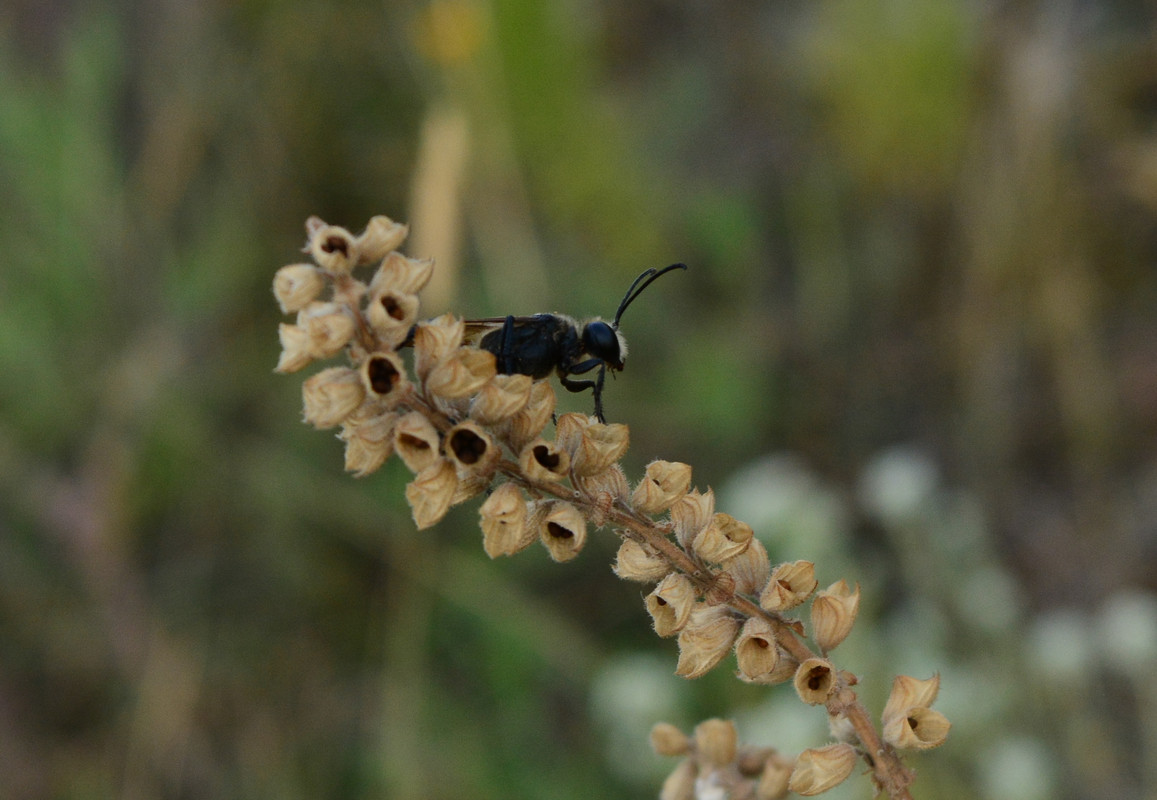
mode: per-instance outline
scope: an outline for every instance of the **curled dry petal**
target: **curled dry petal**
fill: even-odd
[[[735,645],[737,661],[740,672],[746,677],[753,680],[773,672],[779,663],[779,649],[770,623],[760,617],[752,616],[744,624]]]
[[[554,562],[565,562],[577,556],[584,546],[587,532],[585,519],[580,511],[570,503],[554,501],[548,503],[546,515],[542,517],[539,527],[539,536]]]
[[[471,401],[469,413],[471,417],[483,425],[493,425],[506,420],[526,407],[530,399],[533,382],[532,377],[525,375],[504,375],[498,374]]]
[[[705,494],[695,490],[687,493],[672,505],[670,511],[677,540],[685,549],[689,549],[694,539],[710,522],[714,514],[714,498],[713,491],[709,489]]]
[[[406,414],[399,419],[395,427],[394,444],[395,451],[410,470],[416,474],[438,460],[440,440],[437,431],[425,416],[415,411]]]
[[[806,750],[801,753],[792,772],[788,787],[790,791],[805,796],[813,796],[825,792],[844,781],[852,773],[857,761],[856,750],[850,745],[843,742],[824,747]]]
[[[283,313],[297,312],[315,300],[325,288],[325,276],[322,270],[311,264],[294,264],[280,268],[275,275],[273,286],[273,292]]]
[[[747,548],[753,536],[753,531],[750,525],[740,521],[728,514],[720,512],[715,514],[709,524],[695,536],[692,546],[697,555],[710,562],[721,563],[738,556]]]
[[[490,434],[473,422],[467,421],[454,426],[446,435],[445,442],[447,455],[453,460],[457,469],[463,473],[477,475],[490,475],[501,454],[499,447]]]
[[[744,594],[757,594],[767,584],[770,573],[770,564],[766,549],[759,539],[753,538],[746,549],[742,553],[726,562],[723,567],[735,579],[735,591]]]
[[[937,697],[940,685],[940,677],[938,673],[930,678],[923,680],[903,675],[899,675],[894,678],[893,685],[883,713],[883,720],[885,724],[896,717],[905,715],[911,707],[930,707]]]
[[[326,224],[314,216],[307,223],[307,231],[309,235],[308,250],[321,268],[332,273],[348,273],[356,262],[356,249],[354,237],[347,229]]]
[[[689,621],[678,636],[679,656],[676,672],[680,676],[693,679],[701,676],[718,664],[730,651],[739,627],[738,622],[725,606],[708,606],[704,605],[694,610]]]
[[[812,604],[811,611],[812,637],[821,651],[827,652],[839,645],[850,632],[857,616],[860,597],[859,584],[851,590],[845,580],[841,579],[817,595]]]
[[[417,473],[414,479],[406,486],[405,495],[411,507],[413,519],[418,529],[426,529],[442,519],[450,507],[458,485],[458,481],[454,465],[447,458],[439,458]]]
[[[818,582],[815,577],[814,563],[801,560],[780,564],[773,570],[769,580],[760,597],[760,606],[771,611],[785,611],[802,604],[816,589]]]
[[[483,547],[488,556],[492,558],[505,555],[512,555],[526,548],[537,538],[537,531],[528,524],[529,512],[526,501],[518,487],[512,483],[504,483],[495,490],[480,507],[481,527],[483,534]]]
[[[418,323],[414,332],[415,372],[420,380],[425,380],[437,364],[454,352],[461,346],[465,330],[464,321],[449,314],[445,314],[435,319]]]
[[[729,765],[736,760],[737,744],[737,732],[733,721],[714,718],[703,721],[696,726],[694,733],[694,739],[698,756],[709,764],[718,767]]]
[[[345,469],[356,477],[364,477],[377,470],[393,452],[394,428],[397,418],[396,414],[388,412],[364,419],[349,418],[343,423],[340,438],[345,441]]]
[[[690,486],[691,476],[691,466],[682,463],[657,460],[647,465],[644,477],[636,487],[632,495],[632,502],[636,509],[645,514],[657,514],[666,511],[678,500],[686,494]]]
[[[324,370],[306,380],[303,386],[303,412],[304,420],[315,427],[321,429],[334,427],[340,424],[360,406],[366,396],[359,374],[352,369],[344,367],[333,367]]]
[[[308,332],[303,328],[293,324],[279,323],[279,338],[282,349],[275,371],[281,373],[291,373],[302,369],[313,361],[310,349]]]
[[[664,756],[678,756],[686,754],[689,750],[690,738],[675,726],[669,723],[660,722],[653,726],[650,733],[651,744],[656,754]]]
[[[496,376],[496,362],[493,353],[473,348],[460,348],[435,366],[431,371],[426,381],[426,388],[433,394],[440,397],[452,399],[467,397],[477,392],[491,379]]]
[[[651,582],[659,580],[670,571],[670,567],[664,559],[645,545],[630,539],[625,539],[620,546],[613,569],[621,579],[642,582]]]
[[[951,725],[945,716],[939,712],[926,707],[912,707],[904,714],[895,716],[883,725],[883,736],[886,741],[899,749],[932,749],[944,743],[949,732]]]
[[[795,689],[803,702],[812,705],[824,704],[836,688],[836,671],[828,660],[813,657],[806,660],[800,664],[795,673],[794,680]]]
[[[589,425],[582,431],[577,448],[573,453],[572,463],[575,473],[580,476],[590,476],[602,472],[619,461],[629,447],[629,428],[625,425],[616,423],[606,424],[596,422]]]
[[[554,444],[541,439],[538,439],[523,447],[519,457],[519,466],[522,473],[533,481],[540,482],[556,482],[565,478],[568,473],[570,462],[569,455]]]
[[[390,407],[400,398],[408,384],[404,365],[395,352],[376,352],[368,356],[363,362],[359,371],[368,395],[376,400],[383,407]]]
[[[389,253],[397,249],[404,241],[408,233],[408,227],[404,224],[394,221],[385,215],[378,215],[371,218],[363,233],[359,235],[355,241],[360,263],[367,264],[383,259]]]
[[[396,348],[407,339],[418,315],[419,307],[418,295],[400,292],[392,289],[371,292],[366,311],[369,323],[379,341],[385,346]]]
[[[525,407],[510,418],[507,424],[507,436],[513,449],[520,451],[530,442],[540,435],[553,416],[556,404],[556,394],[548,381],[535,381],[531,388],[530,397]]]
[[[689,578],[682,574],[672,572],[665,577],[645,599],[645,606],[652,619],[657,634],[661,637],[671,636],[681,631],[687,624],[695,607],[696,591]]]

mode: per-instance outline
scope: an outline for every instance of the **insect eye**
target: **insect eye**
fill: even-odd
[[[593,355],[616,366],[620,364],[620,356],[617,336],[610,325],[601,321],[596,321],[588,324],[583,331],[583,343],[586,350]]]

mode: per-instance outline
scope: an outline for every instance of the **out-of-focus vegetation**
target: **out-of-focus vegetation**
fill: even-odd
[[[745,741],[796,749],[824,742],[824,719],[784,689],[747,687],[721,670],[693,684],[674,679],[674,647],[650,635],[638,590],[609,574],[614,538],[603,534],[578,561],[558,567],[536,550],[497,564],[482,555],[472,503],[428,533],[412,529],[396,464],[361,482],[341,474],[341,444],[299,425],[299,381],[274,375],[277,313],[268,289],[275,268],[296,259],[308,214],[353,227],[382,212],[412,223],[408,253],[440,261],[424,309],[478,316],[551,310],[608,315],[641,269],[685,260],[693,269],[655,284],[625,317],[631,365],[607,390],[608,415],[632,426],[634,477],[652,456],[689,461],[726,510],[753,523],[775,559],[813,558],[823,584],[844,577],[865,587],[859,626],[839,654],[879,710],[892,673],[944,675],[939,707],[955,724],[945,748],[916,758],[918,797],[1151,798],[1157,787],[1157,132],[1157,18],[1146,3],[871,0],[760,2],[441,0],[434,2],[14,2],[0,10],[0,797],[18,798],[598,798],[653,796],[668,765],[646,751],[649,725],[734,715]],[[842,797],[868,797],[863,781],[842,788]]]

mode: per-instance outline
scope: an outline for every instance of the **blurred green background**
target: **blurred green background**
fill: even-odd
[[[823,586],[842,577],[864,586],[860,621],[837,661],[862,676],[864,700],[878,713],[893,673],[944,676],[939,707],[955,724],[944,749],[913,757],[919,798],[1157,798],[1157,16],[1151,3],[1124,1],[809,0],[802,2],[459,0],[419,2],[70,2],[7,0],[0,13],[0,798],[652,798],[671,764],[649,753],[645,732],[659,719],[689,727],[709,715],[736,718],[743,740],[795,750],[827,742],[823,713],[802,706],[789,689],[741,685],[729,665],[694,683],[674,679],[675,645],[651,635],[639,588],[610,574],[616,538],[601,533],[576,562],[554,566],[540,548],[494,564],[483,556],[472,502],[431,531],[415,532],[402,496],[407,474],[396,463],[360,482],[343,474],[340,442],[300,425],[300,376],[276,376],[278,313],[268,288],[276,267],[298,260],[308,214],[357,230],[379,212],[411,223],[407,253],[439,259],[423,312],[609,314],[641,269],[685,260],[692,269],[657,282],[624,318],[633,358],[605,395],[609,417],[632,426],[631,477],[653,456],[690,462],[725,510],[754,524],[774,559],[814,559]],[[871,797],[861,776],[837,796]],[[565,397],[563,408],[589,410],[590,396]]]

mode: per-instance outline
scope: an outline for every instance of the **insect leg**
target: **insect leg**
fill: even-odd
[[[602,405],[602,394],[606,372],[606,368],[604,365],[599,371],[598,377],[593,392],[595,403],[595,415],[600,423],[606,423]]]

